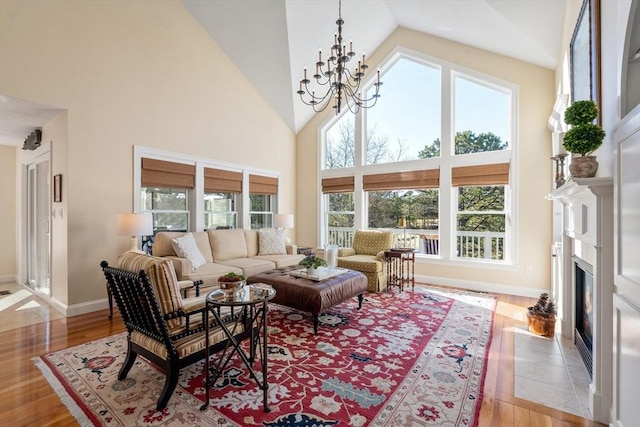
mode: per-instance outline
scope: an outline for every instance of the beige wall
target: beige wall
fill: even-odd
[[[295,136],[211,39],[177,1],[120,1],[98,2],[59,1],[1,1],[0,6],[0,93],[61,108],[67,111],[66,146],[52,143],[53,173],[63,173],[65,216],[59,232],[66,228],[66,245],[54,238],[52,256],[55,262],[68,261],[68,287],[66,304],[78,312],[86,310],[85,304],[105,298],[105,283],[98,265],[101,260],[114,261],[118,254],[128,248],[128,240],[115,236],[116,213],[133,211],[133,145],[139,145],[276,171],[281,174],[283,211],[293,211],[295,167]]]
[[[16,238],[17,234],[16,223],[16,148],[11,146],[6,146],[0,145],[0,282],[12,282],[16,280],[17,269],[16,246],[17,242]]]
[[[518,260],[513,272],[452,266],[430,261],[416,262],[416,275],[445,284],[471,285],[475,283],[489,284],[507,292],[535,293],[538,289],[550,289],[551,204],[544,198],[552,190],[551,153],[551,136],[546,127],[555,99],[553,71],[475,48],[399,27],[370,59],[372,69],[399,45],[517,84],[519,88],[518,123],[518,149],[516,162],[518,168],[517,207],[518,213],[517,248]],[[309,178],[318,176],[318,166],[317,129],[331,112],[316,115],[298,135],[298,169],[297,214],[296,221],[298,242],[317,244],[319,186],[316,180]],[[524,266],[532,266],[532,275],[525,275]]]

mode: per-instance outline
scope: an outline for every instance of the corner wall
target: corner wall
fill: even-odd
[[[11,282],[17,281],[18,268],[17,267],[16,248],[17,244],[16,215],[16,147],[10,146],[0,145],[0,237],[0,283]]]

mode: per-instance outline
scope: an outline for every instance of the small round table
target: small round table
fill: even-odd
[[[404,285],[411,285],[413,291],[414,290],[415,284],[414,272],[415,250],[412,248],[392,248],[384,252],[385,258],[387,265],[387,291],[390,291],[392,286],[398,286],[400,292],[404,291]]]
[[[234,353],[238,354],[261,390],[263,390],[263,404],[265,412],[270,412],[267,400],[268,383],[267,378],[267,324],[268,302],[275,296],[276,291],[268,285],[261,283],[247,285],[235,292],[216,290],[207,294],[205,315],[206,343],[204,369],[205,373],[205,403],[201,406],[201,410],[205,410],[209,403],[209,390],[219,378],[230,361]],[[226,345],[215,362],[210,367],[210,338],[209,333],[210,325],[209,316],[211,312],[217,323],[224,332],[228,339]],[[241,344],[235,337],[241,323],[248,324],[250,329],[249,354],[242,349]],[[221,308],[230,308],[231,316],[236,319],[231,329],[221,319]],[[258,376],[252,366],[259,351],[260,368],[262,375],[262,380]],[[245,323],[248,317],[249,322]],[[237,308],[240,312],[236,313]]]

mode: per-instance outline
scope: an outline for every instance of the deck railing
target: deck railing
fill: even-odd
[[[504,260],[505,238],[505,233],[497,232],[481,232],[459,231],[456,236],[456,253],[459,258],[466,258]],[[438,230],[410,229],[403,230],[395,229],[378,229],[382,231],[392,231],[396,236],[397,246],[413,248],[419,253],[430,255],[439,255],[439,235]],[[355,230],[350,228],[329,227],[329,244],[336,244],[340,247],[351,247]]]

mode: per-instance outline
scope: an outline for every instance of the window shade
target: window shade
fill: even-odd
[[[368,175],[363,176],[363,189],[366,191],[382,191],[408,189],[416,189],[439,188],[439,169],[430,169],[428,170],[422,170],[402,172]]]
[[[186,188],[193,189],[195,186],[195,166],[186,164],[159,160],[147,158],[142,158],[141,181],[141,187]]]
[[[499,164],[477,165],[472,166],[454,167],[452,171],[452,186],[488,185],[505,185],[509,184],[509,163],[503,163]]]
[[[204,168],[204,186],[205,192],[212,193],[212,192],[233,193],[242,193],[242,186],[243,174],[240,172],[235,172],[226,170],[210,168]]]
[[[278,188],[278,178],[261,176],[257,175],[249,175],[249,187],[250,194],[269,194],[273,195],[277,194]]]
[[[354,176],[349,177],[345,177],[327,178],[322,179],[322,193],[333,193],[354,192]]]

